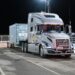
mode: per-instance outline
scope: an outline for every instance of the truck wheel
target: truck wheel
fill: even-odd
[[[43,59],[45,57],[44,50],[43,52],[43,47],[42,46],[38,49],[40,49],[39,52],[40,55]]]
[[[64,56],[67,58],[70,58],[71,56],[71,54],[69,54]]]
[[[21,46],[23,47],[21,47],[23,54],[25,51],[25,43],[23,41]]]
[[[25,52],[28,53],[28,43],[25,43]]]

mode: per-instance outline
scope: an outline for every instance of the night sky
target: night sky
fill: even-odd
[[[27,23],[27,17],[29,12],[38,12],[46,10],[44,9],[45,5],[46,4],[39,1],[41,0],[0,0],[0,35],[3,34],[8,34],[9,32],[9,25],[11,25],[15,23]],[[55,13],[56,13],[63,19],[65,24],[68,24],[69,22],[69,18],[71,19],[72,23],[73,33],[75,30],[75,25],[74,27],[75,23],[75,0],[51,0],[50,6],[51,10],[50,12]],[[70,8],[70,18],[69,16],[69,7]]]

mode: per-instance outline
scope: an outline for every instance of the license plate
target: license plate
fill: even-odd
[[[57,49],[63,49],[63,47],[57,47]]]

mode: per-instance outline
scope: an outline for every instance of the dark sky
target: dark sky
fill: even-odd
[[[46,10],[44,9],[45,5],[44,7],[45,3],[43,1],[43,3],[38,1],[41,1],[39,0],[0,0],[0,34],[8,34],[9,30],[9,25],[13,24],[14,23],[27,23],[27,17],[29,12],[38,12]],[[50,4],[51,11],[52,13],[56,13],[64,20],[65,24],[68,24],[69,22],[69,7],[71,11],[70,12],[70,18],[72,22],[72,27],[74,32],[75,30],[75,25],[74,27],[75,23],[75,18],[74,20],[75,16],[75,1],[73,0],[51,0],[51,6]]]

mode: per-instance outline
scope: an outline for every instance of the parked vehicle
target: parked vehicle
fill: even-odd
[[[10,42],[11,46],[19,46],[21,47],[23,52],[31,52],[39,54],[42,58],[43,57],[46,55],[61,55],[66,57],[70,57],[73,52],[73,47],[72,43],[70,39],[70,36],[65,32],[64,23],[62,19],[56,14],[52,13],[41,12],[39,13],[29,13],[28,18],[28,24],[17,24],[17,23],[13,25],[12,24],[9,28]]]
[[[72,44],[70,40],[70,36],[65,33],[64,28],[64,23],[62,19],[56,14],[52,13],[48,13],[42,12],[40,13],[30,13],[28,16],[28,41],[26,47],[27,45],[26,50],[26,52],[32,52],[40,54],[41,57],[44,57],[46,55],[61,55],[66,57],[70,57],[73,52]]]

